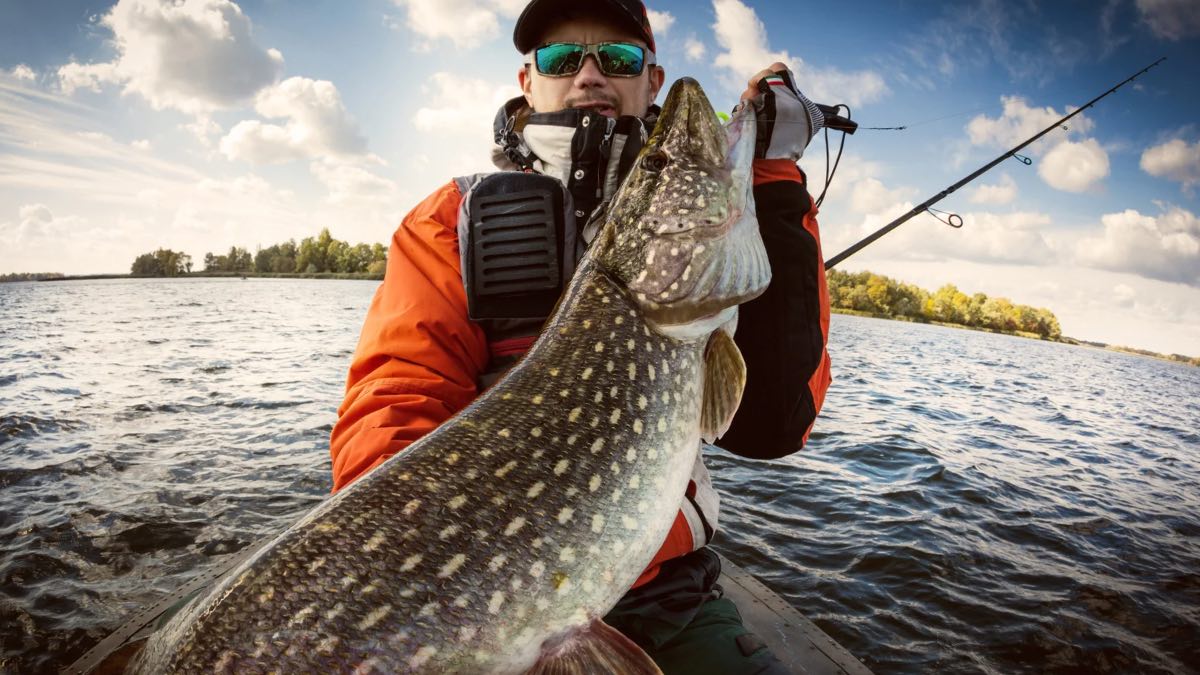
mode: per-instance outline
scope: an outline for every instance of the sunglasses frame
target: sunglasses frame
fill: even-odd
[[[556,78],[576,76],[582,68],[587,56],[593,56],[601,73],[608,77],[632,78],[641,76],[647,69],[656,65],[655,54],[645,47],[628,41],[608,41],[597,43],[584,43],[564,41],[558,41],[540,45],[526,55],[526,65],[532,66],[535,71],[542,76]],[[542,49],[557,45],[569,45],[583,48],[584,52],[580,58],[578,67],[570,73],[548,74],[541,71],[537,64],[537,52]],[[626,47],[634,47],[640,50],[642,54],[642,66],[638,73],[632,74],[612,74],[605,71],[599,51],[600,48],[609,45],[618,45]]]

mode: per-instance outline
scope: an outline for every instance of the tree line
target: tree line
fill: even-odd
[[[381,244],[350,244],[332,237],[328,229],[324,227],[316,237],[305,237],[298,245],[294,239],[264,248],[260,247],[252,254],[245,248],[233,246],[223,254],[205,253],[203,260],[203,271],[220,273],[305,274],[330,273],[383,275],[386,269],[386,248]],[[156,252],[139,255],[131,267],[132,275],[147,276],[176,276],[193,272],[191,258],[187,254],[159,248]]]
[[[892,318],[903,318],[924,322],[931,321],[1006,332],[1022,332],[1035,334],[1045,339],[1061,339],[1061,330],[1058,320],[1050,310],[1017,304],[1006,298],[993,298],[981,293],[967,295],[949,283],[932,293],[916,286],[866,271],[854,273],[831,269],[827,274],[831,308],[857,311]]]
[[[7,282],[32,281],[37,281],[49,279],[60,279],[65,277],[63,273],[49,272],[38,272],[34,273],[10,273],[0,274],[0,283]]]

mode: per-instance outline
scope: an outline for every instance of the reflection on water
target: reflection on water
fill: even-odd
[[[807,451],[781,460],[759,463],[719,453],[708,458],[724,498],[722,547],[878,672],[1189,671],[1200,659],[1200,370],[1136,357],[966,331],[835,315],[831,350],[836,378]],[[242,547],[289,524],[329,492],[328,437],[349,359],[374,282],[224,279],[0,284],[0,627],[0,671],[51,672],[74,659],[139,607],[153,602]]]

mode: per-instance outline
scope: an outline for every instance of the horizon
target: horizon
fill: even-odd
[[[863,128],[851,138],[821,210],[822,246],[827,259],[1158,58],[1167,60],[1024,151],[1033,165],[1008,160],[936,206],[962,216],[965,227],[955,231],[924,213],[836,267],[844,272],[871,271],[932,290],[945,284],[1054,311],[1066,336],[1171,354],[1200,355],[1200,94],[1188,74],[1200,55],[1200,4],[1183,0],[1108,0],[1102,4],[969,2],[920,4],[875,1],[819,16],[821,30],[795,31],[814,22],[811,11],[778,1],[713,0],[700,6],[674,1],[648,3],[667,84],[685,74],[698,79],[718,110],[731,108],[749,76],[776,59],[791,64],[801,90],[823,104],[847,103]],[[205,253],[262,247],[315,235],[323,226],[348,243],[386,243],[406,211],[451,177],[490,169],[491,119],[504,100],[518,93],[511,30],[524,1],[371,0],[350,7],[326,2],[297,9],[277,0],[75,1],[0,6],[0,273],[123,274],[138,255],[160,248],[184,251],[200,266]],[[802,159],[814,197],[823,189],[825,146],[819,134]],[[841,134],[828,134],[835,154]]]

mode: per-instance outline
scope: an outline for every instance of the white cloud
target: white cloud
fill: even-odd
[[[63,218],[55,216],[49,207],[41,203],[34,203],[20,206],[17,213],[17,221],[0,223],[0,242],[4,242],[6,248],[12,249],[21,246],[26,246],[45,241],[56,236],[65,236],[84,222],[81,218],[73,216]]]
[[[1064,141],[1053,147],[1042,159],[1038,168],[1038,173],[1048,185],[1057,189],[1072,192],[1084,192],[1109,173],[1109,162],[1107,154],[1095,139],[1087,139],[1081,142]]]
[[[1043,155],[1038,167],[1039,174],[1046,183],[1056,189],[1073,192],[1085,191],[1109,173],[1109,160],[1106,152],[1094,138],[1083,138],[1078,142],[1069,140],[1069,136],[1078,137],[1092,130],[1093,122],[1082,113],[1068,121],[1066,135],[1057,129],[1022,151],[1036,156]],[[975,116],[966,126],[969,141],[974,145],[1009,148],[1020,144],[1066,115],[1051,107],[1033,108],[1023,98],[1012,96],[1002,97],[1003,113],[994,119],[984,115]]]
[[[1069,111],[1060,112],[1049,106],[1041,108],[1031,107],[1023,98],[1016,96],[1002,96],[1003,110],[1002,115],[994,119],[984,115],[975,116],[966,127],[971,144],[1007,148],[1018,145],[1066,115]],[[1057,132],[1052,132],[1026,149],[1031,154],[1042,154],[1062,140],[1063,136]],[[1081,114],[1068,121],[1070,133],[1085,134],[1093,128],[1093,122],[1085,115]]]
[[[329,156],[357,156],[366,153],[366,141],[362,136],[357,125],[344,106],[336,87],[329,81],[293,77],[258,93],[254,109],[266,118],[287,120],[283,125],[265,123],[258,120],[247,120],[237,123],[220,142],[220,151],[231,160],[241,159],[256,164],[278,163],[296,159]]]
[[[1172,41],[1176,41],[1200,34],[1200,4],[1193,0],[1137,0],[1137,6],[1141,14],[1142,19],[1158,37]]]
[[[1174,139],[1160,145],[1149,148],[1141,156],[1140,167],[1150,175],[1167,178],[1181,183],[1186,190],[1200,185],[1200,140],[1190,145],[1182,139]]]
[[[1077,246],[1077,258],[1081,264],[1102,269],[1132,273],[1149,278],[1200,286],[1200,220],[1191,212],[1179,207],[1173,206],[1158,216],[1145,215],[1133,209],[1102,216],[1103,233],[1082,239]]]
[[[879,179],[872,177],[865,177],[851,182],[849,206],[851,212],[862,214],[871,214],[891,209],[912,196],[913,190],[905,188],[887,189]]]
[[[688,61],[695,63],[701,62],[704,58],[706,53],[706,49],[705,45],[693,36],[689,36],[685,41],[684,47],[685,55]]]
[[[734,91],[742,91],[751,76],[777,61],[787,64],[795,74],[799,88],[813,100],[826,103],[844,103],[855,107],[878,100],[888,92],[883,79],[879,74],[869,70],[846,72],[833,68],[816,68],[808,66],[800,59],[785,51],[772,51],[768,45],[766,28],[753,9],[739,0],[713,0],[716,22],[713,27],[717,42],[723,50],[713,61],[714,65],[728,73],[724,84]]]
[[[134,140],[130,145],[135,149],[142,151],[149,151],[152,146],[151,142],[147,139]]]
[[[264,49],[253,42],[251,22],[236,3],[226,0],[120,0],[98,23],[111,31],[118,56],[113,62],[90,64],[69,63],[59,69],[60,85],[66,94],[80,88],[95,89],[106,83],[122,84],[125,93],[138,93],[157,109],[171,108],[191,113],[199,113],[232,106],[249,99],[258,91],[276,80],[282,69],[282,55],[274,49]]]
[[[1128,308],[1133,307],[1137,296],[1136,290],[1124,283],[1116,284],[1112,289],[1112,296],[1114,303],[1119,306]]]
[[[312,163],[310,168],[314,176],[329,189],[328,201],[333,204],[339,204],[362,201],[388,201],[396,197],[397,189],[395,183],[379,176],[358,165],[326,158]]]
[[[26,81],[31,81],[36,79],[36,73],[27,65],[22,63],[14,67],[9,73],[14,79]]]
[[[428,51],[435,40],[448,39],[459,49],[475,48],[499,35],[500,17],[514,18],[519,15],[526,3],[521,0],[410,0],[392,0],[396,6],[406,10],[405,27],[423,39],[413,45],[416,51]]]
[[[432,75],[422,88],[428,103],[415,112],[413,120],[417,129],[424,132],[453,131],[482,128],[491,139],[491,122],[497,109],[508,100],[521,94],[519,87],[512,84],[501,84],[480,79],[461,76],[446,72],[439,72]]]
[[[667,33],[675,21],[675,17],[670,13],[663,11],[648,10],[647,11],[647,17],[650,23],[652,32],[657,42],[660,36]]]
[[[100,91],[102,84],[117,81],[116,66],[112,63],[86,64],[70,63],[59,68],[57,72],[61,90],[67,94],[71,94],[78,90],[83,89],[96,92]]]
[[[975,189],[970,196],[970,202],[974,204],[993,205],[1004,205],[1013,202],[1016,198],[1018,192],[1016,184],[1008,174],[1003,174],[999,183],[995,184],[984,184]]]

